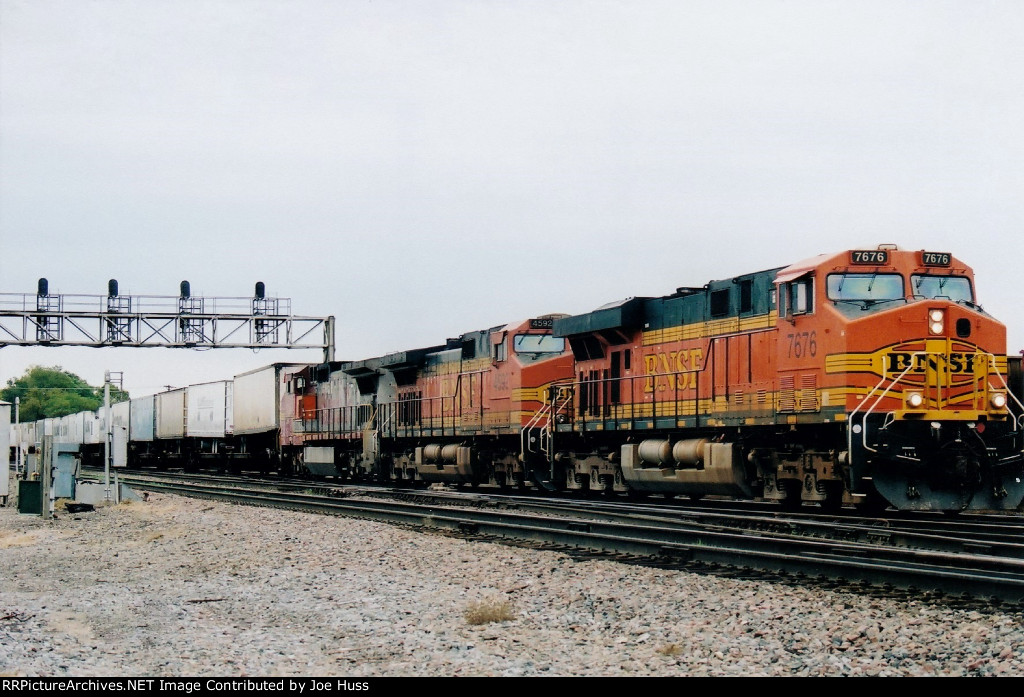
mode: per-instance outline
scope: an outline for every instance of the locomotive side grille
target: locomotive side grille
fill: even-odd
[[[817,412],[820,408],[817,390],[817,377],[815,373],[799,375],[799,388],[798,383],[797,376],[787,375],[780,377],[779,392],[779,404],[778,411],[784,413]]]
[[[778,412],[796,412],[796,401],[795,378],[790,375],[780,377],[779,398],[779,403]]]
[[[819,411],[819,405],[817,391],[817,377],[815,373],[802,375],[800,380],[801,386],[798,395],[799,406],[797,411]]]

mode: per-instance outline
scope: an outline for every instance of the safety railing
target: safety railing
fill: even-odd
[[[1014,432],[1018,432],[1024,429],[1024,404],[1016,395],[1007,382],[998,368],[994,354],[989,354],[989,377],[994,375],[998,378],[999,386],[993,386],[989,381],[989,388],[997,390],[1000,389],[1004,390],[1008,398],[1007,408],[1014,423]],[[1011,406],[1015,404],[1018,410],[1015,415]]]
[[[571,408],[571,404],[574,397],[574,391],[571,383],[561,385],[552,385],[548,390],[543,404],[520,431],[520,449],[523,454],[542,454],[546,459],[550,459],[552,452],[552,426],[558,419],[560,415],[565,415]]]

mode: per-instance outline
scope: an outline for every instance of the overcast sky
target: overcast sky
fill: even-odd
[[[0,0],[0,292],[34,293],[38,277],[49,278],[51,292],[106,294],[107,279],[118,278],[122,294],[177,295],[180,280],[189,279],[195,296],[246,296],[262,280],[269,295],[291,298],[295,315],[337,316],[337,358],[356,359],[437,343],[467,331],[552,312],[579,313],[627,296],[667,294],[676,288],[791,263],[817,254],[884,244],[951,252],[975,268],[980,303],[1007,324],[1011,354],[1024,349],[1021,291],[1024,208],[1024,1],[828,1],[476,0],[230,1]],[[97,385],[106,370],[121,371],[132,394],[222,378],[278,360],[319,361],[318,351],[7,349],[0,350],[0,384],[34,364],[63,366]]]

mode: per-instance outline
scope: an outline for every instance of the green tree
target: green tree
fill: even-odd
[[[50,367],[32,366],[21,377],[8,380],[6,388],[0,390],[0,400],[14,403],[16,397],[20,399],[20,421],[25,422],[46,418],[58,417],[83,411],[94,411],[103,405],[103,388],[91,386],[80,377],[57,366]],[[111,385],[110,400],[112,404],[129,399],[129,394]]]

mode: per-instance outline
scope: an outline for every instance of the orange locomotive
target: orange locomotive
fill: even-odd
[[[828,506],[856,503],[912,510],[1016,509],[1024,498],[1022,404],[1008,388],[1005,327],[976,304],[972,270],[949,254],[884,247],[820,256],[794,265],[715,282],[659,298],[635,298],[554,322],[555,334],[568,338],[575,358],[574,378],[553,392],[547,406],[552,437],[539,468],[550,485],[699,496],[714,494],[772,499],[795,505],[808,500]]]
[[[537,450],[546,432],[531,422],[542,406],[551,384],[572,375],[572,360],[566,349],[566,340],[551,336],[552,315],[464,334],[438,346],[399,352],[363,361],[338,363],[311,368],[310,377],[316,384],[316,408],[305,410],[300,430],[305,442],[302,466],[311,473],[368,476],[401,482],[444,482],[460,484],[524,485],[528,476],[520,452]]]
[[[947,253],[901,251],[888,245],[874,250],[853,250],[677,291],[665,297],[627,299],[579,316],[554,315],[465,334],[442,345],[367,360],[310,367],[302,398],[302,423],[293,436],[304,442],[300,466],[311,472],[415,482],[534,484],[545,488],[762,498],[796,506],[808,501],[835,508],[846,503],[914,510],[1015,509],[1024,498],[1024,405],[1008,387],[1005,328],[976,304],[972,270]]]

